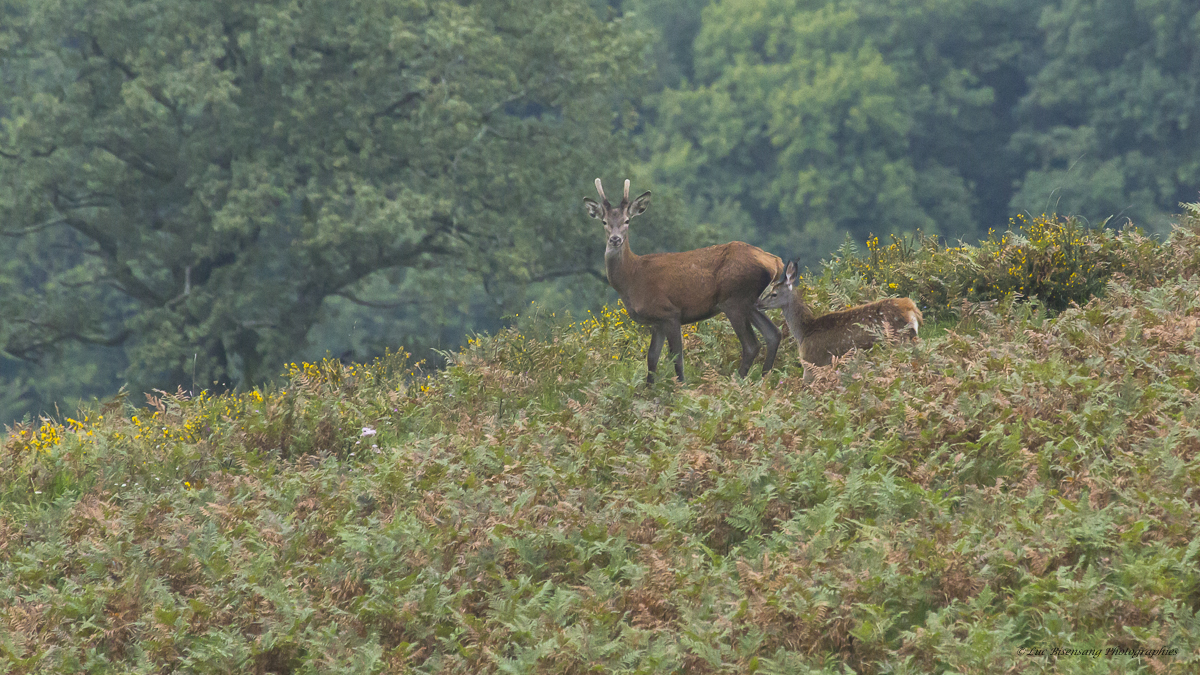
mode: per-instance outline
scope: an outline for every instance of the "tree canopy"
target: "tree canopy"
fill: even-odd
[[[0,346],[10,375],[25,373],[28,397],[37,395],[36,370],[21,370],[84,351],[111,366],[95,376],[101,389],[119,377],[142,389],[195,382],[204,387],[260,382],[296,356],[335,298],[406,315],[410,331],[432,333],[457,310],[493,318],[514,310],[530,281],[600,270],[595,234],[576,206],[595,175],[614,175],[627,153],[614,136],[613,101],[643,74],[643,37],[617,19],[602,22],[584,1],[564,0],[457,2],[449,0],[293,2],[66,0],[6,3],[0,35],[0,231],[10,247],[3,253]],[[385,286],[384,302],[370,294]]]
[[[659,181],[679,186],[691,201],[693,218],[727,224],[734,233],[812,264],[848,235],[860,241],[869,235],[921,230],[972,239],[1020,212],[1062,211],[1101,222],[1108,216],[1129,217],[1149,230],[1164,231],[1179,202],[1194,199],[1200,178],[1197,174],[1196,89],[1200,84],[1200,9],[1181,0],[1060,0],[744,0],[705,4],[690,55],[694,78],[665,86],[651,105],[644,159]],[[664,12],[645,12],[649,24]],[[664,36],[679,28],[660,24]]]
[[[1013,209],[1046,210],[1085,214],[1096,219],[1111,216],[1162,228],[1169,214],[1176,213],[1180,202],[1195,202],[1200,188],[1200,6],[1186,0],[1064,0],[1043,9],[1038,24],[1046,56],[1015,112],[1022,123],[1011,145],[1026,173],[1010,205]]]

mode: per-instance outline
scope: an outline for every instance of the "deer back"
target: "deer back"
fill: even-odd
[[[923,316],[910,298],[889,298],[816,317],[804,329],[802,336],[798,336],[801,359],[819,366],[828,365],[834,356],[840,356],[853,349],[865,349],[874,345],[882,335],[891,335],[898,339],[910,339],[916,336],[919,325]]]
[[[619,265],[608,264],[609,281],[622,297],[632,317],[643,322],[675,314],[685,324],[706,319],[722,311],[722,306],[731,301],[753,302],[784,267],[779,258],[744,242],[731,242],[684,252],[648,254],[641,256],[626,255]]]

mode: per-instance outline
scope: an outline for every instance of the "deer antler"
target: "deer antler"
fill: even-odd
[[[600,197],[603,202],[607,203],[608,201],[603,190],[601,181],[600,177],[595,179],[595,184]]]
[[[626,179],[624,182],[624,186],[623,203],[629,203],[630,180]]]

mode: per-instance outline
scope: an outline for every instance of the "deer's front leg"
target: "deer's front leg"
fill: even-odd
[[[646,380],[648,384],[653,384],[655,374],[659,360],[664,339],[666,335],[665,331],[659,326],[654,326],[652,330],[652,336],[647,355],[648,374]]]

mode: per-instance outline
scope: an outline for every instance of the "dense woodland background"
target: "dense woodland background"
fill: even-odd
[[[352,0],[264,2],[86,0],[0,2],[0,422],[118,391],[243,388],[277,378],[287,361],[332,355],[359,362],[400,347],[431,360],[475,331],[496,329],[534,300],[578,312],[612,298],[603,278],[601,234],[579,205],[596,176],[654,191],[654,203],[633,234],[636,251],[679,250],[738,237],[813,266],[846,239],[916,231],[974,242],[1018,214],[1073,213],[1094,226],[1131,222],[1151,233],[1164,233],[1180,202],[1196,200],[1200,180],[1200,8],[1188,0],[486,0]]]

